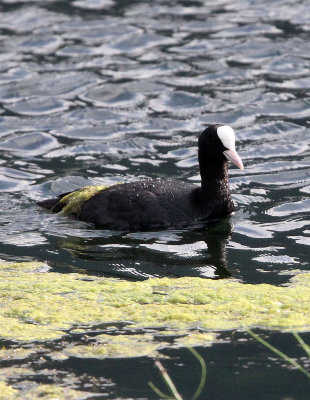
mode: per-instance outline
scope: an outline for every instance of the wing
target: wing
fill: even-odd
[[[186,223],[194,217],[188,214],[191,209],[189,191],[192,190],[194,185],[190,185],[185,192],[184,185],[178,184],[177,181],[165,181],[164,186],[162,180],[154,181],[150,180],[118,185],[105,190],[92,198],[84,204],[80,215],[80,219],[94,223],[96,227],[107,229],[128,230],[141,230],[154,229],[175,226],[177,221],[181,227],[183,222]]]

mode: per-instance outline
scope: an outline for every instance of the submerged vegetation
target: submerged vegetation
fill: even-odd
[[[280,350],[274,346],[269,343],[251,330],[247,330],[248,333],[256,340],[270,350],[276,354],[288,363],[290,364],[310,379],[310,372],[308,371],[295,360],[288,356]],[[310,361],[310,346],[303,341],[303,340],[298,333],[294,332],[292,332],[293,335],[304,350],[308,356],[308,357]]]
[[[156,360],[155,364],[159,370],[159,371],[164,382],[170,393],[170,395],[167,395],[160,391],[153,383],[154,382],[149,382],[149,385],[153,390],[160,398],[169,399],[182,400],[182,397],[178,391],[174,383],[160,361]],[[191,398],[191,400],[195,400],[198,399],[202,392],[206,381],[207,375],[207,369],[206,364],[204,360],[196,350],[190,347],[189,346],[189,350],[199,362],[201,369],[201,376],[200,381],[197,388],[195,392]]]
[[[160,361],[156,360],[155,364],[159,370],[163,381],[168,389],[170,393],[169,395],[165,394],[157,387],[152,383],[154,382],[149,382],[149,385],[158,396],[163,399],[182,400],[183,398],[177,389],[173,381],[164,367]],[[252,330],[248,329],[246,332],[251,336],[258,342],[273,352],[278,356],[291,365],[299,371],[303,373],[306,377],[310,379],[310,373],[301,365],[294,359],[288,356],[280,350],[274,346],[269,343],[260,336],[253,332]],[[195,400],[198,399],[203,390],[204,386],[206,382],[207,374],[207,369],[206,364],[204,360],[196,350],[192,348],[188,348],[197,359],[199,361],[201,368],[201,378],[198,386],[195,393],[191,398],[191,400]],[[292,332],[292,334],[310,359],[310,346],[304,342],[300,335],[296,332]]]

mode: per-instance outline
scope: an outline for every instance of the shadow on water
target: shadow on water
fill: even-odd
[[[207,227],[191,230],[153,232],[117,233],[103,231],[94,237],[79,237],[70,235],[56,239],[58,247],[68,254],[79,272],[91,272],[131,279],[146,279],[150,277],[166,277],[197,276],[217,279],[229,277],[233,275],[228,266],[226,246],[230,239],[233,227],[230,218],[209,222]],[[55,270],[59,271],[59,263],[50,263]]]

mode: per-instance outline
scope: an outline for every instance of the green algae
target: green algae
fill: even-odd
[[[64,354],[81,358],[94,358],[98,359],[107,358],[120,358],[143,357],[147,356],[156,357],[160,356],[157,350],[170,346],[165,342],[158,342],[154,340],[154,336],[150,334],[121,335],[115,336],[103,334],[96,337],[97,341],[96,344],[90,345],[81,345],[68,347],[64,350]]]
[[[176,347],[188,347],[205,346],[210,345],[215,342],[217,341],[217,336],[215,333],[211,332],[194,332],[196,333],[191,333],[182,337],[178,338],[174,341]]]
[[[58,386],[50,384],[40,385],[36,385],[31,388],[23,390],[18,390],[7,384],[3,381],[0,381],[0,399],[3,400],[63,400],[86,399],[85,395],[87,393],[76,390]]]
[[[217,339],[217,334],[213,332],[186,331],[161,331],[148,329],[148,333],[138,333],[127,329],[120,334],[113,333],[111,334],[100,334],[95,337],[96,341],[86,345],[71,343],[63,348],[62,351],[55,351],[50,353],[49,356],[53,361],[62,361],[66,360],[70,357],[103,359],[108,358],[129,358],[146,357],[161,358],[165,357],[161,353],[161,349],[176,348],[194,346],[209,346],[216,342],[221,342],[222,340]]]
[[[55,400],[68,400],[81,399],[85,399],[85,392],[83,392],[76,390],[58,386],[51,384],[42,384],[34,387],[23,394],[22,397],[17,397],[26,400],[34,400],[38,399]]]
[[[3,381],[2,383],[0,380],[0,386],[1,400],[14,400],[18,398],[18,390],[14,389],[12,386],[8,385]]]
[[[81,208],[84,203],[95,195],[108,188],[109,186],[96,185],[98,186],[87,186],[70,193],[60,199],[59,203],[64,205],[64,206],[61,212],[65,215],[79,215],[81,211]]]
[[[62,400],[85,399],[89,396],[93,397],[91,393],[74,389],[67,386],[61,386],[53,384],[38,384],[34,382],[34,379],[37,374],[37,371],[25,367],[17,366],[10,366],[12,367],[0,368],[0,399],[4,400]],[[13,380],[17,380],[19,384],[14,387],[16,385],[8,384]]]
[[[285,331],[310,331],[310,273],[301,273],[292,278],[288,285],[280,287],[265,284],[257,285],[244,284],[231,279],[211,280],[197,278],[157,279],[135,282],[118,279],[74,274],[44,273],[48,267],[41,263],[0,263],[0,338],[19,342],[20,347],[0,349],[0,360],[11,362],[25,360],[23,365],[3,368],[0,377],[0,398],[9,400],[56,399],[85,399],[90,393],[76,390],[74,377],[60,385],[43,385],[32,381],[37,372],[30,368],[32,358],[39,359],[43,353],[47,359],[62,362],[70,357],[98,359],[132,357],[164,357],[161,349],[200,346],[208,346],[220,340],[214,332],[233,329],[246,330],[255,328],[278,329]],[[62,339],[61,349],[51,346],[50,341]],[[87,338],[90,331],[92,340],[84,342],[78,338]],[[18,386],[11,385],[18,379]]]
[[[0,360],[23,360],[28,357],[35,352],[33,349],[15,348],[8,348],[10,349],[2,348],[4,349],[0,349]],[[0,369],[0,375],[1,373],[2,369],[1,371]]]
[[[15,378],[23,376],[28,376],[35,375],[35,372],[29,368],[22,367],[18,366],[12,366],[10,367],[5,367],[0,369],[0,379],[2,380]],[[1,395],[0,393],[0,397],[1,399]]]
[[[198,278],[160,279],[151,279],[140,282],[133,282],[116,279],[92,276],[90,280],[85,281],[85,274],[69,274],[29,272],[36,269],[40,263],[24,263],[22,269],[18,264],[0,265],[0,295],[1,299],[0,318],[0,338],[20,341],[40,341],[58,339],[65,335],[70,328],[78,328],[87,331],[87,327],[97,324],[112,324],[126,321],[130,327],[146,328],[151,327],[188,331],[198,327],[206,331],[212,331],[236,329],[244,329],[256,327],[271,329],[306,331],[310,326],[310,274],[298,274],[287,287],[278,287],[266,284],[255,285],[245,284],[229,279],[219,280],[210,280]]]
[[[68,356],[73,356],[83,358],[119,358],[142,357],[149,356],[157,358],[161,356],[159,351],[164,348],[184,347],[195,346],[205,346],[215,342],[216,340],[216,333],[207,332],[187,332],[181,337],[175,338],[169,342],[161,339],[168,336],[166,335],[155,335],[150,333],[146,334],[113,335],[103,334],[96,336],[96,343],[89,345],[67,346],[63,353]]]
[[[46,272],[49,268],[45,263],[37,262],[21,262],[15,263],[5,262],[1,262],[0,265],[1,270],[6,271],[4,270],[11,271],[18,270],[16,271],[22,270],[23,272],[27,272],[31,273],[36,272],[42,272],[42,271]]]

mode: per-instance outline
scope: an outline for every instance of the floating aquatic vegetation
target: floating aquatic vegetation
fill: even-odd
[[[120,335],[110,334],[100,334],[96,336],[96,342],[86,345],[81,344],[79,345],[73,344],[68,346],[60,353],[58,352],[51,355],[54,359],[60,360],[64,360],[72,356],[83,358],[94,358],[98,359],[107,358],[118,358],[143,357],[147,356],[156,357],[160,357],[160,350],[166,348],[197,346],[207,346],[216,341],[216,333],[185,332],[180,338],[176,330],[166,342],[164,339],[170,337],[164,331],[140,334],[129,331]]]
[[[0,392],[2,395],[2,399],[5,400],[10,400],[16,398],[16,397],[18,394],[18,390],[17,390],[12,387],[8,385],[3,381],[0,381]]]
[[[0,382],[0,386],[1,400],[38,400],[52,400],[50,399],[64,400],[85,399],[87,394],[80,391],[70,389],[63,387],[58,387],[51,384],[37,385],[32,388],[28,390],[24,390],[20,391],[7,384],[4,382]]]
[[[192,329],[198,328],[205,331],[213,331],[259,327],[268,329],[294,330],[301,331],[308,330],[310,325],[310,274],[300,274],[293,278],[290,285],[285,287],[278,287],[266,284],[257,285],[243,284],[232,279],[212,280],[188,277],[176,279],[164,278],[135,282],[112,278],[89,276],[79,274],[39,273],[42,263],[0,264],[0,294],[2,306],[0,310],[0,338],[18,341],[34,341],[58,339],[67,334],[70,329],[78,328],[86,332],[89,326],[100,324],[124,323],[132,328],[154,328],[180,330],[189,334]]]
[[[150,334],[119,335],[113,335],[104,334],[96,336],[96,343],[88,345],[74,345],[66,348],[63,353],[67,356],[73,356],[83,358],[95,358],[97,359],[110,357],[114,358],[123,357],[121,358],[152,356],[158,356],[157,350],[169,346],[169,344],[165,342],[160,343],[154,340],[154,336]]]
[[[235,329],[245,330],[255,328],[307,331],[310,325],[310,274],[304,273],[295,276],[288,286],[278,287],[266,284],[260,285],[243,284],[232,279],[212,280],[198,278],[152,279],[137,282],[79,274],[64,274],[49,272],[46,264],[31,263],[0,264],[0,338],[5,341],[13,341],[14,345],[0,350],[1,359],[11,362],[24,360],[26,367],[7,367],[0,376],[0,391],[6,399],[49,399],[55,397],[61,399],[87,398],[86,392],[76,390],[74,386],[45,385],[33,381],[34,372],[31,368],[33,358],[40,358],[42,354],[52,361],[62,362],[70,358],[96,358],[139,357],[143,356],[162,357],[161,349],[210,345],[219,340],[217,332]],[[13,385],[17,376],[19,382],[18,389]],[[54,340],[58,345],[53,347]]]

